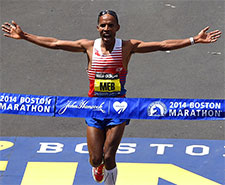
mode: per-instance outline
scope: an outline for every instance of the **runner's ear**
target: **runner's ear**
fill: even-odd
[[[116,31],[118,31],[120,29],[120,25],[118,23]]]

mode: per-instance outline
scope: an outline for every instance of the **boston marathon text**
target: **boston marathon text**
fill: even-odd
[[[14,103],[12,102],[17,103],[22,103],[37,104],[41,104],[50,105],[52,100],[52,99],[45,97],[41,98],[37,97],[31,97],[33,98],[27,97],[22,97],[24,96],[18,97],[20,96],[15,96],[1,95],[0,98],[0,102],[7,102],[5,103],[9,102]]]
[[[37,112],[41,113],[42,112],[49,113],[51,110],[52,103],[52,99],[47,97],[38,97],[20,96],[1,95],[0,98],[0,110],[14,111],[29,112]]]
[[[192,108],[199,109],[221,109],[221,103],[219,102],[189,102],[191,103],[183,102],[170,102],[170,109],[185,108],[190,107],[188,108],[194,109]]]
[[[190,103],[184,102],[170,102],[169,116],[182,117],[220,117],[222,113],[221,107],[222,107],[220,102],[188,102]]]

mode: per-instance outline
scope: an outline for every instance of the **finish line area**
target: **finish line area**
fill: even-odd
[[[223,140],[203,140],[181,139],[162,139],[140,138],[123,138],[117,152],[118,178],[117,185],[125,185],[123,184],[135,185],[139,184],[144,185],[203,185],[222,185],[224,182],[224,166],[225,148]],[[91,171],[91,167],[88,161],[88,154],[86,138],[80,137],[0,137],[0,185],[64,185],[85,185],[98,184],[92,178]]]
[[[93,98],[87,97],[72,97],[52,96],[32,95],[20,94],[4,93],[0,92],[0,114],[12,114],[27,115],[40,116],[63,117],[76,117],[87,118],[87,117],[111,119],[111,118],[128,119],[152,119],[197,120],[225,120],[225,99],[176,99],[154,98],[105,98],[97,97]]]
[[[222,185],[224,182],[224,165],[225,149],[224,140],[204,140],[182,139],[161,139],[128,137],[123,138],[117,152],[117,158],[118,176],[117,185],[208,185]],[[98,98],[76,97],[62,97],[50,96],[28,95],[5,93],[0,93],[0,114],[15,114],[19,116],[44,117],[83,117],[91,116],[97,118],[105,117],[108,118],[137,119],[196,120],[224,120],[225,107],[224,106],[224,100],[202,99],[169,99],[137,98]],[[86,137],[9,137],[0,137],[0,185],[87,185],[96,184],[92,177],[86,140]]]
[[[89,160],[86,136],[86,124],[83,119],[86,115],[99,116],[113,116],[132,120],[126,128],[116,156],[118,171],[117,181],[116,185],[225,185],[225,152],[224,129],[225,111],[224,76],[224,36],[216,44],[200,45],[194,45],[184,49],[133,55],[129,65],[128,79],[126,83],[127,99],[113,100],[90,100],[86,97],[88,92],[87,61],[86,55],[69,52],[54,51],[44,48],[38,47],[23,41],[17,41],[1,36],[1,43],[0,133],[0,185],[100,185],[93,180]],[[96,30],[96,19],[100,10],[110,9],[115,10],[118,14],[121,27],[117,35],[121,39],[136,39],[146,41],[155,41],[194,37],[203,27],[210,26],[210,30],[219,29],[224,34],[224,2],[219,0],[211,1],[134,1],[98,1],[94,0],[72,1],[25,1],[1,0],[1,15],[2,23],[14,20],[21,26],[23,30],[29,33],[69,40],[76,40],[82,38],[95,39],[99,36]]]

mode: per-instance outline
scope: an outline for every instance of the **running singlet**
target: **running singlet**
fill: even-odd
[[[91,67],[88,71],[88,75],[90,84],[89,94],[88,92],[89,97],[103,97],[107,96],[112,97],[121,96],[125,96],[126,92],[125,88],[124,87],[126,80],[127,71],[124,69],[122,61],[122,40],[116,38],[115,44],[113,50],[110,54],[106,55],[103,55],[101,49],[101,38],[95,40],[93,50],[92,63]]]

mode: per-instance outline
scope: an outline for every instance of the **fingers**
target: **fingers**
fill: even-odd
[[[9,22],[5,22],[3,26],[2,24],[2,28],[4,25],[5,29],[6,27],[11,28],[17,28],[18,24],[17,26],[17,23],[14,21],[13,20],[11,25]]]
[[[212,40],[211,38],[211,43],[213,43],[217,41],[217,38],[213,38]]]
[[[6,33],[2,34],[7,37],[12,37],[12,35],[11,34],[13,29],[14,29],[16,28],[9,23],[10,22],[5,22],[2,26],[2,31]]]
[[[2,25],[2,30],[5,32],[9,33],[10,32],[10,28],[4,25]]]
[[[209,29],[210,27],[208,26],[204,28],[204,30],[203,28],[199,34],[201,37],[202,35],[202,43],[212,43],[217,41],[219,37],[221,37],[222,32],[218,30],[215,30],[208,33],[206,33]]]
[[[2,25],[2,31],[4,31],[5,32],[5,34],[2,34],[7,37],[10,37],[10,30],[11,30],[8,26],[6,26],[6,24],[5,25]],[[6,34],[7,33],[7,34]]]
[[[8,34],[2,34],[7,37],[12,37]]]
[[[17,23],[16,22],[12,20],[12,24],[16,27],[17,27]]]
[[[12,25],[10,23],[6,22],[3,24],[6,25],[10,27]]]
[[[210,42],[212,43],[217,41],[220,36],[214,36],[216,37],[211,37]]]
[[[11,29],[12,27],[10,23],[6,22],[5,22],[3,26],[2,24],[2,31],[5,31],[3,32],[8,33],[3,35],[9,37],[10,32],[11,34]]]
[[[4,23],[4,25],[2,25],[2,29],[3,31],[6,30],[6,31],[10,31],[12,27],[12,25],[10,23],[7,22]],[[4,29],[4,30],[3,30]]]
[[[221,37],[222,32],[218,30],[214,30],[216,31],[213,31],[209,33],[211,41],[212,42],[216,42],[219,37]]]
[[[11,29],[9,25],[9,23],[4,23],[6,24],[2,25],[2,31],[4,31],[6,33],[8,34],[3,34],[4,36],[9,37]]]
[[[216,42],[220,36],[220,35],[216,36],[211,38],[211,42]]]
[[[12,21],[12,24],[8,23],[10,22],[5,22],[2,26],[2,31],[7,32],[5,33],[10,33],[10,32],[18,27],[18,25],[14,22],[16,21]]]
[[[211,37],[212,39],[216,38],[220,38],[221,37],[220,33],[219,35],[214,35]]]
[[[3,31],[8,34],[10,34],[10,31],[6,29],[2,28],[2,32]]]
[[[6,22],[5,21],[4,25],[10,27],[12,26],[10,23]]]
[[[210,27],[208,26],[206,27],[201,31],[205,32],[208,31]]]
[[[222,33],[220,30],[215,30],[208,33],[208,35],[210,35],[212,37],[220,36]],[[211,28],[208,26],[201,31],[205,31],[204,32],[208,31],[209,28]]]
[[[209,34],[211,35],[216,34],[221,34],[222,32],[218,30],[213,30],[215,31],[211,31]]]

